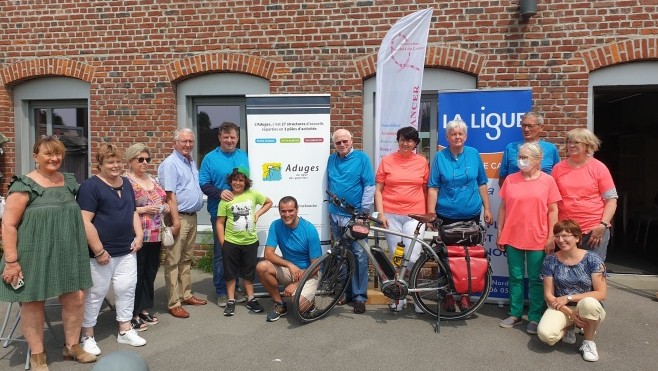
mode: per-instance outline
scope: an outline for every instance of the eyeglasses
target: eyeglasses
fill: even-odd
[[[539,126],[538,124],[523,124],[521,125],[522,129],[533,129]]]
[[[583,144],[585,142],[572,140],[567,140],[567,145],[572,145],[574,146],[579,144]]]
[[[559,240],[564,240],[570,237],[572,237],[575,235],[571,234],[565,234],[561,235],[556,235],[555,234],[554,239]]]
[[[338,146],[339,145],[347,145],[349,142],[349,140],[345,139],[347,140],[339,140],[334,142],[334,145]]]
[[[190,144],[194,144],[194,140],[177,140],[178,143],[189,145]]]
[[[143,162],[150,163],[152,159],[149,157],[137,157],[139,158],[134,158],[140,163],[145,163]]]

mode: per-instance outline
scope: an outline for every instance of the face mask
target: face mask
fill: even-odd
[[[525,171],[529,169],[530,168],[530,164],[529,159],[517,159],[517,166],[520,170]]]

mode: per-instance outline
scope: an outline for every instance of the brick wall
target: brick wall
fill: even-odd
[[[352,129],[358,143],[362,129],[362,84],[364,79],[374,75],[377,50],[385,33],[398,18],[420,9],[434,7],[426,66],[457,70],[476,75],[480,88],[533,87],[536,108],[546,114],[548,137],[560,137],[568,129],[586,124],[588,73],[599,68],[620,63],[658,58],[658,0],[626,1],[539,0],[537,15],[525,23],[518,18],[518,1],[407,1],[306,1],[294,0],[260,1],[130,0],[118,1],[11,0],[0,2],[0,130],[14,141],[12,87],[24,81],[45,76],[69,76],[88,81],[91,85],[90,111],[93,149],[101,140],[151,143],[155,157],[162,157],[171,147],[155,143],[170,143],[169,132],[176,127],[175,89],[177,82],[199,74],[230,71],[255,75],[269,79],[272,93],[331,93],[332,125]],[[15,156],[12,143],[8,143],[0,160],[0,171],[7,175],[13,172]]]

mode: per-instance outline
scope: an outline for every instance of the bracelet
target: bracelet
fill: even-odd
[[[106,252],[106,251],[104,248],[101,252],[95,255],[94,254],[94,258],[97,258],[105,254]]]
[[[19,262],[18,261],[18,259],[17,259],[13,261],[7,261],[6,259],[5,263],[7,264],[11,264]]]

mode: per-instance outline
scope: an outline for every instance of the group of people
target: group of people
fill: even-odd
[[[157,177],[150,174],[151,152],[145,144],[134,144],[123,153],[115,144],[101,143],[96,154],[97,173],[79,185],[71,175],[59,172],[66,151],[63,145],[55,136],[38,138],[32,151],[37,170],[11,180],[2,227],[4,250],[0,301],[22,302],[22,330],[32,353],[30,361],[34,370],[48,370],[43,344],[44,301],[59,296],[66,341],[63,357],[83,363],[94,362],[101,352],[94,338],[94,328],[103,301],[112,283],[116,300],[117,342],[140,347],[147,342],[138,333],[159,322],[151,311],[154,301],[154,282],[161,258],[161,229],[168,224],[175,238],[174,245],[165,249],[164,268],[168,312],[177,319],[191,316],[183,305],[204,305],[208,302],[193,295],[190,272],[197,229],[197,215],[206,193],[213,232],[213,282],[219,307],[224,307],[224,316],[234,316],[236,303],[246,302],[247,309],[257,313],[265,310],[254,296],[253,281],[257,276],[274,302],[265,319],[271,322],[288,313],[280,292],[292,297],[304,272],[322,253],[318,233],[313,224],[299,216],[297,199],[286,195],[278,203],[279,218],[270,225],[263,260],[257,260],[258,242],[255,222],[274,205],[268,197],[252,188],[247,155],[238,148],[239,126],[225,121],[218,129],[219,146],[204,157],[199,171],[192,155],[196,137],[189,128],[175,130],[172,153],[158,166]],[[528,331],[551,345],[560,339],[574,344],[577,328],[584,329],[583,357],[591,362],[599,358],[592,338],[606,314],[600,302],[605,299],[605,253],[618,195],[607,167],[592,157],[601,142],[587,129],[574,129],[567,134],[567,160],[560,161],[556,146],[539,139],[544,120],[531,111],[522,117],[523,142],[508,144],[500,169],[501,180],[498,247],[506,252],[509,268],[510,316],[501,322],[502,328],[520,324],[523,311],[523,275],[527,265],[529,281]],[[457,119],[446,124],[447,147],[436,154],[430,167],[426,158],[414,152],[421,139],[414,127],[402,127],[397,133],[398,151],[383,157],[375,173],[366,154],[354,148],[351,132],[338,128],[331,137],[335,150],[327,161],[328,189],[364,212],[377,211],[386,228],[410,234],[418,224],[407,215],[434,213],[447,224],[462,221],[493,223],[484,165],[477,150],[466,145],[468,126]],[[351,247],[357,266],[340,305],[352,302],[354,314],[366,312],[368,281],[368,257],[356,243]],[[350,217],[330,206],[332,236],[339,239]],[[466,295],[446,298],[443,310],[451,311],[470,306],[470,298]],[[408,249],[409,241],[390,235],[387,240],[391,257],[398,245]],[[312,306],[313,285],[306,285],[302,297]],[[396,312],[406,307],[406,299],[389,303]],[[412,266],[421,251],[410,252]]]

